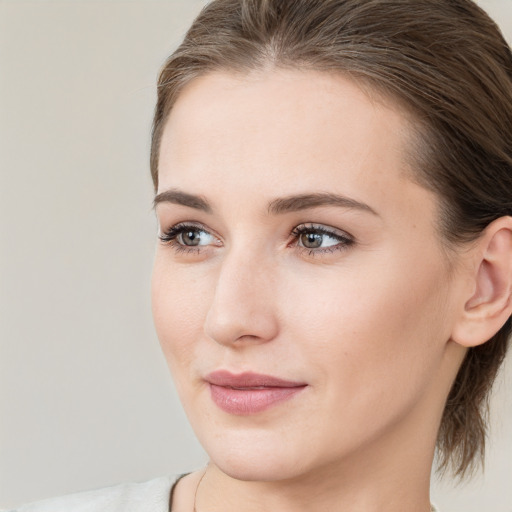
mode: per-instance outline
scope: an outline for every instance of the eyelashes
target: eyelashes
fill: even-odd
[[[294,228],[291,233],[294,238],[296,247],[309,251],[312,255],[316,252],[327,253],[345,249],[354,244],[354,238],[347,234],[338,230],[330,229],[324,226],[312,224],[303,224]]]
[[[192,223],[180,223],[173,226],[163,233],[159,235],[159,239],[165,244],[169,245],[178,252],[187,252],[198,253],[207,246],[211,245],[220,246],[222,241],[210,233],[207,228],[200,224]]]
[[[307,223],[296,226],[291,232],[287,247],[294,247],[302,252],[306,252],[309,256],[313,256],[345,250],[356,242],[350,234],[318,224]],[[159,239],[163,244],[168,245],[178,253],[188,253],[199,254],[212,247],[222,247],[222,240],[203,225],[198,223],[188,223],[184,222],[175,225],[159,235]]]
[[[209,245],[214,237],[207,230],[207,229],[200,225],[182,223],[171,227],[171,228],[159,237],[163,242],[170,242],[176,240],[182,245],[190,246]]]

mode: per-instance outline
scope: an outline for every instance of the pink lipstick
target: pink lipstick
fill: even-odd
[[[221,409],[229,414],[240,415],[248,415],[260,412],[291,398],[306,387],[305,383],[284,380],[275,377],[247,372],[240,374],[233,374],[224,370],[219,370],[208,375],[205,380],[209,383],[213,402]]]

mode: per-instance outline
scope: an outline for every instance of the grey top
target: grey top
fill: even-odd
[[[97,490],[78,493],[28,504],[15,509],[9,512],[169,512],[169,503],[172,486],[176,480],[176,476],[167,476],[140,483],[122,484]],[[439,512],[433,505],[431,512]]]
[[[28,504],[15,509],[9,512],[169,512],[170,491],[177,476],[167,476],[140,483],[122,484],[97,490],[78,493]]]

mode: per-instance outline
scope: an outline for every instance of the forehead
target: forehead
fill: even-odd
[[[248,148],[265,143],[264,151],[284,152],[287,148],[300,147],[305,152],[330,144],[345,146],[345,155],[351,155],[355,139],[374,140],[373,148],[367,145],[368,150],[380,148],[379,140],[401,151],[409,145],[404,141],[413,135],[407,112],[397,104],[368,87],[362,87],[340,74],[312,71],[274,69],[245,75],[216,72],[195,79],[182,90],[174,106],[164,129],[160,161],[164,160],[172,149],[174,157],[184,156],[178,149],[188,150],[192,145],[213,147],[211,143],[223,143],[226,156],[238,141],[248,143]]]
[[[167,121],[162,138],[159,165],[159,192],[175,187],[211,197],[243,203],[248,198],[254,199],[254,191],[265,202],[278,195],[300,194],[307,191],[336,192],[364,202],[408,211],[413,205],[399,201],[406,194],[413,198],[409,149],[415,136],[408,113],[397,104],[339,74],[296,70],[272,70],[248,75],[236,75],[225,72],[216,72],[195,79],[183,89]]]

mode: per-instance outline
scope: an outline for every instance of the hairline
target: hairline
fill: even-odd
[[[227,74],[234,78],[244,80],[277,71],[316,72],[333,76],[344,77],[354,84],[371,102],[379,104],[400,114],[404,121],[404,131],[400,134],[403,154],[403,166],[401,170],[401,177],[407,179],[433,193],[436,198],[436,216],[435,227],[439,237],[440,245],[447,257],[451,267],[454,262],[458,245],[451,240],[448,235],[445,198],[433,187],[425,175],[428,171],[424,169],[428,146],[436,146],[433,140],[435,137],[434,128],[422,118],[421,114],[407,99],[378,80],[370,77],[361,72],[348,69],[336,68],[332,65],[314,65],[305,61],[293,60],[286,62],[274,57],[267,56],[261,59],[254,58],[250,64],[221,62],[204,67],[201,72],[190,74],[175,90],[173,101],[167,101],[165,113],[159,124],[156,142],[157,175],[154,184],[155,194],[158,189],[158,171],[162,137],[172,111],[183,92],[190,84],[210,75],[219,74]],[[164,82],[158,87],[166,87]]]

